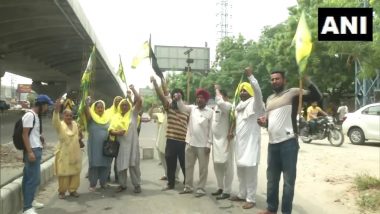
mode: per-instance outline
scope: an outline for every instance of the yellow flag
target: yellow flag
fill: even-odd
[[[131,66],[134,70],[140,63],[143,59],[149,57],[149,43],[150,42],[146,41],[133,59],[131,65]]]
[[[311,34],[307,24],[306,21],[304,12],[303,11],[298,24],[298,25],[294,39],[295,40],[296,52],[296,60],[299,67],[300,74],[301,73],[302,73],[306,70],[307,61],[310,55],[312,48]]]
[[[119,68],[118,69],[117,74],[124,83],[126,84],[126,79],[122,63],[121,57],[119,55],[119,60],[120,60],[119,64]]]

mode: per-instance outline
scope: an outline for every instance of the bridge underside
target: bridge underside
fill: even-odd
[[[92,30],[86,19],[80,9],[79,3],[75,1],[59,0],[1,0],[0,5],[0,68],[2,74],[7,71],[33,79],[33,89],[40,93],[46,93],[51,96],[56,97],[67,91],[79,89],[81,75],[85,68],[92,47],[96,40]],[[112,97],[123,94],[110,65],[107,60],[101,48],[97,44],[97,58],[95,78],[93,84],[95,89],[94,96],[100,98],[110,101]]]

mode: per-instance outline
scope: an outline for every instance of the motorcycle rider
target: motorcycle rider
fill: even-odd
[[[317,119],[319,114],[323,114],[321,115],[325,116],[329,115],[319,107],[316,101],[314,101],[307,109],[307,119],[310,129],[310,134],[316,133],[314,132],[316,131],[315,129],[317,125]]]

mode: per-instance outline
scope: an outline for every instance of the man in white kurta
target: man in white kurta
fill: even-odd
[[[230,197],[232,181],[234,172],[233,167],[233,143],[227,139],[230,126],[230,122],[229,118],[232,105],[228,100],[227,95],[224,91],[219,88],[221,87],[215,84],[215,93],[216,95],[215,100],[217,105],[215,106],[213,115],[212,124],[212,138],[213,140],[212,151],[214,165],[214,169],[217,180],[217,184],[218,188],[216,192],[212,193],[212,195],[217,195],[216,199],[219,200],[225,199]]]
[[[196,188],[195,197],[201,197],[206,194],[205,187],[207,180],[210,149],[212,142],[212,136],[211,127],[213,111],[206,105],[209,98],[209,93],[202,89],[197,89],[196,94],[196,101],[197,105],[184,105],[180,95],[176,94],[177,100],[177,104],[180,111],[189,113],[190,115],[187,131],[186,140],[185,160],[186,172],[185,187],[181,194],[192,193],[193,191],[193,181],[194,167],[197,160],[199,164],[199,181]]]
[[[257,174],[260,155],[261,128],[257,123],[257,119],[264,114],[264,106],[262,100],[262,95],[261,90],[257,81],[252,74],[252,68],[246,68],[245,71],[250,83],[244,82],[239,85],[239,89],[241,101],[239,103],[236,107],[236,126],[235,149],[235,153],[237,168],[237,173],[239,181],[239,194],[236,196],[230,199],[234,201],[245,200],[246,202],[243,206],[244,209],[249,209],[255,206],[256,201],[257,179]]]

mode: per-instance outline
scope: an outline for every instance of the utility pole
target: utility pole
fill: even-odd
[[[194,59],[190,58],[190,54],[192,50],[193,52],[193,48],[191,48],[184,52],[184,55],[187,55],[186,64],[187,62],[187,68],[186,66],[187,74],[187,101],[189,105],[190,99],[190,88],[191,72],[191,63],[195,62],[194,61]]]

